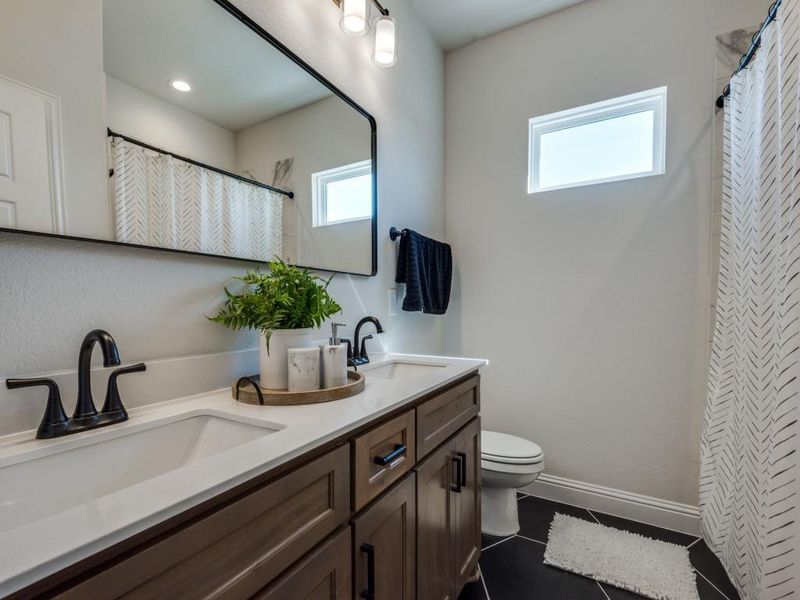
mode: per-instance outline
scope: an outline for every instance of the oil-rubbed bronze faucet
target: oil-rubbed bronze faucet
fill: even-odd
[[[107,331],[97,329],[87,334],[82,342],[79,354],[78,379],[78,395],[75,409],[72,417],[73,421],[91,420],[98,415],[92,396],[91,385],[91,364],[93,350],[95,343],[99,344],[103,355],[103,366],[107,368],[121,364],[117,346],[113,338]]]
[[[384,333],[381,323],[376,317],[368,316],[361,319],[358,323],[355,329],[352,352],[352,361],[355,366],[369,363],[369,359],[366,348],[366,340],[372,339],[373,335],[369,335],[360,340],[360,333],[361,327],[367,323],[373,323],[376,329],[376,333],[380,334]],[[359,347],[359,340],[361,343]]]
[[[125,374],[145,371],[147,366],[143,363],[115,370],[109,377],[108,386],[105,402],[100,412],[96,410],[91,391],[91,358],[95,342],[100,345],[103,355],[103,363],[106,368],[121,365],[117,346],[113,338],[108,332],[101,330],[93,330],[84,339],[80,349],[78,375],[78,396],[73,417],[69,420],[64,411],[58,386],[54,380],[46,378],[22,379],[7,379],[6,384],[9,389],[42,386],[48,387],[48,400],[44,416],[38,428],[36,437],[40,439],[55,438],[126,421],[128,416],[120,398],[117,382],[118,377]]]

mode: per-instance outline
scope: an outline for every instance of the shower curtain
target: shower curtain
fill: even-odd
[[[800,598],[800,531],[799,527],[800,479],[798,421],[800,414],[800,186],[800,155],[798,151],[800,119],[800,26],[798,22],[800,0],[783,2],[777,20],[766,28],[761,47],[750,67],[733,78],[730,98],[725,110],[724,169],[720,270],[716,320],[709,371],[708,396],[701,447],[700,513],[703,534],[710,548],[717,554],[744,600],[775,600],[781,598]]]
[[[121,242],[266,261],[282,256],[282,197],[268,190],[143,147],[118,137],[111,137],[111,152],[114,175],[114,211],[116,239]]]

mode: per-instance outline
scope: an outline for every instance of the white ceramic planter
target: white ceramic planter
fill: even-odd
[[[260,343],[260,381],[262,388],[282,390],[288,389],[288,367],[287,350],[291,348],[310,347],[312,342],[312,327],[303,329],[279,330],[274,331],[270,339],[269,350],[267,348],[266,339],[262,332],[259,337]]]

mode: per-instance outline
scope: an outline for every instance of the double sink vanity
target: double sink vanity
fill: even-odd
[[[480,433],[478,360],[389,354],[375,357],[362,371],[366,376],[366,391],[345,400],[306,406],[256,406],[235,402],[229,389],[132,409],[128,422],[55,440],[36,440],[30,431],[0,438],[0,596],[15,598],[351,598],[455,598],[466,581],[475,576],[480,552]]]
[[[112,372],[105,401],[98,412],[90,393],[91,344],[100,342],[106,367],[121,365],[110,336],[88,337],[81,352],[77,409],[68,419],[54,380],[6,380],[8,388],[47,386],[50,396],[40,429],[0,436],[0,598],[288,599],[453,599],[476,572],[480,546],[480,467],[479,360],[402,355],[367,356],[357,328],[350,360],[365,376],[365,390],[347,399],[302,406],[259,406],[233,400],[230,388],[159,403],[165,396],[129,398],[136,408],[125,411],[115,377],[144,371],[143,363]],[[53,3],[46,11],[30,11],[30,0],[12,0],[3,8],[7,33],[14,32],[14,52],[0,57],[0,112],[15,124],[0,130],[0,151],[14,166],[16,183],[1,201],[0,234],[51,237],[214,257],[368,277],[378,274],[378,127],[371,114],[278,40],[291,32],[269,31],[231,0],[154,0]],[[318,296],[300,311],[263,308],[265,315],[304,313],[307,318],[274,330],[314,328],[337,310],[321,315]],[[29,424],[28,395],[9,408],[11,422]],[[169,354],[170,348],[151,349],[139,331],[141,353]],[[116,295],[108,293],[106,320],[114,322]],[[265,330],[264,324],[234,321],[228,327]],[[24,363],[2,365],[9,374],[28,369]],[[170,311],[169,304],[145,306],[144,312]],[[193,372],[180,380],[201,390]],[[41,49],[42,32],[47,32],[47,52]],[[180,303],[193,291],[179,290]]]

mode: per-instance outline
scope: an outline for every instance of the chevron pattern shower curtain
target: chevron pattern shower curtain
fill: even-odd
[[[282,255],[282,198],[271,191],[134,144],[114,136],[111,140],[111,153],[114,172],[114,210],[116,238],[120,242],[267,261]]]
[[[719,557],[744,600],[774,600],[782,598],[800,598],[800,527],[800,478],[798,422],[800,415],[800,177],[800,134],[800,55],[799,0],[783,2],[777,21],[767,27],[760,50],[749,68],[734,77],[725,115],[724,170],[720,271],[716,321],[709,372],[708,397],[701,448],[700,506],[702,529],[707,543]]]

